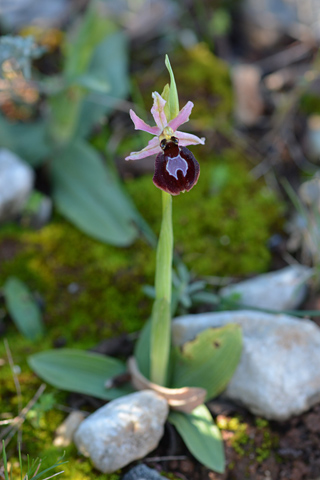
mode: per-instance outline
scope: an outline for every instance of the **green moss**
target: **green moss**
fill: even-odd
[[[39,342],[31,342],[20,335],[13,323],[6,318],[7,329],[6,335],[15,365],[18,365],[21,372],[18,376],[21,389],[21,402],[24,407],[32,398],[42,382],[30,370],[27,364],[27,358],[30,354],[53,347],[56,341],[63,339],[65,346],[75,348],[89,348],[106,338],[126,332],[138,331],[151,313],[151,301],[142,293],[141,286],[153,282],[154,274],[154,251],[139,239],[132,248],[120,249],[102,244],[89,238],[60,218],[56,218],[52,223],[39,231],[30,231],[13,227],[7,227],[0,232],[0,251],[3,256],[1,260],[0,285],[4,283],[8,276],[13,275],[25,281],[31,291],[38,292],[44,302],[43,318],[46,330],[45,336]],[[63,452],[52,445],[55,429],[63,421],[65,414],[54,409],[49,412],[45,411],[48,398],[44,396],[31,415],[23,423],[23,455],[30,454],[30,458],[45,457],[43,468],[52,465]],[[10,367],[6,361],[7,357],[3,342],[0,342],[0,358],[6,362],[1,368],[0,396],[1,400],[1,419],[17,415],[19,401]],[[92,479],[92,465],[90,461],[79,456],[74,447],[66,450],[66,459],[70,462],[63,466],[65,478],[76,480]],[[116,480],[118,475],[103,475],[95,471],[95,479]],[[13,462],[16,454],[13,439],[8,448],[8,456]],[[60,399],[56,403],[66,404],[66,394],[60,393]],[[55,391],[48,386],[44,395],[50,395]],[[77,288],[73,294],[70,285]]]
[[[278,446],[278,436],[271,431],[267,420],[258,418],[255,421],[256,428],[254,429],[237,417],[230,418],[222,416],[219,416],[217,420],[217,424],[221,430],[226,430],[234,433],[229,440],[230,445],[239,456],[240,457],[247,457],[262,464],[267,459],[275,452]]]
[[[237,454],[241,457],[245,456],[247,454],[248,448],[252,449],[253,441],[248,434],[248,424],[241,422],[240,418],[234,417],[235,418],[220,417],[217,423],[220,429],[230,431],[235,433],[231,438],[230,444]]]
[[[1,285],[9,275],[14,275],[25,281],[31,290],[38,291],[45,301],[44,319],[52,340],[60,336],[64,337],[68,346],[89,347],[98,340],[107,336],[138,330],[150,313],[151,304],[141,291],[141,286],[145,283],[152,283],[154,266],[153,251],[141,240],[137,242],[134,247],[127,249],[120,249],[102,244],[91,239],[82,234],[69,224],[61,220],[57,220],[38,232],[24,231],[18,233],[4,234],[5,240],[16,244],[16,254],[8,261],[3,261],[0,276]]]
[[[188,267],[198,274],[205,275],[241,275],[266,271],[270,261],[270,253],[267,246],[268,238],[281,226],[282,206],[274,195],[263,182],[254,180],[249,174],[246,159],[237,151],[228,149],[223,151],[219,156],[203,151],[198,153],[202,155],[200,178],[197,185],[187,194],[181,194],[173,199],[173,215],[175,247]],[[153,186],[150,174],[138,179],[127,181],[127,187],[140,211],[155,230],[159,231],[160,220],[159,207],[161,200],[160,191]],[[225,172],[221,176],[221,168]],[[220,178],[216,178],[216,171]]]

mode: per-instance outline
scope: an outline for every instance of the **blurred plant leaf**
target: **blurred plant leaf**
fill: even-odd
[[[207,467],[219,473],[223,473],[225,466],[225,459],[222,440],[220,432],[218,428],[214,423],[211,414],[205,405],[200,405],[189,414],[171,411],[168,420],[175,426],[189,450],[197,460]]]
[[[79,77],[78,77],[76,81],[77,85],[82,86],[91,91],[95,93],[101,94],[105,94],[109,92],[111,87],[109,83],[104,79],[100,79],[93,76],[89,74],[85,74]]]
[[[136,343],[134,353],[134,357],[135,357],[140,371],[146,378],[150,379],[150,348],[151,326],[151,320],[148,320],[144,326],[141,331],[138,339]]]
[[[100,121],[102,117],[112,111],[119,101],[127,96],[129,91],[128,62],[128,50],[127,39],[123,32],[115,32],[107,37],[98,45],[93,53],[87,72],[87,76],[90,76],[98,82],[107,82],[110,88],[107,96],[93,92],[89,93],[82,103],[77,133],[78,136],[85,136],[89,134],[93,126]]]
[[[28,362],[30,366],[38,376],[48,383],[59,389],[90,395],[99,398],[107,400],[111,400],[132,392],[132,387],[128,384],[118,388],[105,389],[105,382],[109,379],[126,372],[126,368],[125,364],[113,358],[96,353],[66,348],[67,349],[49,350],[35,354],[28,357]]]
[[[115,24],[102,12],[96,2],[92,2],[86,10],[85,14],[83,15],[81,23],[77,25],[75,30],[71,31],[68,37],[65,50],[66,58],[64,72],[68,79],[74,79],[86,72],[91,61],[93,52],[97,45],[105,39],[110,34],[116,30]]]
[[[34,340],[40,337],[44,332],[44,330],[40,310],[27,287],[22,281],[14,277],[9,277],[5,283],[3,289],[6,305],[10,315],[20,332],[26,337],[31,340]]]
[[[230,324],[221,328],[209,329],[202,332],[193,340],[184,344],[181,348],[176,347],[174,350],[174,363],[172,377],[172,387],[177,388],[185,386],[201,387],[207,390],[207,399],[214,398],[225,389],[233,374],[237,366],[240,359],[242,347],[242,337],[241,328],[235,324]]]
[[[86,93],[84,88],[78,85],[73,85],[49,97],[48,101],[50,105],[50,118],[49,127],[50,135],[55,143],[59,146],[66,144],[73,138],[77,127],[81,106],[82,99]]]
[[[66,148],[52,161],[53,197],[60,212],[87,234],[101,241],[119,246],[125,246],[131,244],[136,237],[138,233],[134,223],[139,221],[140,217],[134,206],[125,194],[116,178],[112,175],[95,150],[88,144],[79,140]]]
[[[50,151],[50,144],[48,144],[47,133],[47,126],[44,121],[40,122],[26,123],[21,124],[17,123],[10,123],[7,121],[0,115],[0,145],[11,150],[32,166],[37,167],[43,162]]]

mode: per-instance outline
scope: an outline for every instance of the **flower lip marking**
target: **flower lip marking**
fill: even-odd
[[[178,180],[178,171],[181,171],[184,177],[186,176],[188,168],[188,164],[186,160],[181,156],[181,150],[178,146],[179,142],[178,138],[172,136],[168,142],[165,138],[161,140],[160,145],[163,150],[165,157],[166,165],[166,169],[169,174],[174,177]]]

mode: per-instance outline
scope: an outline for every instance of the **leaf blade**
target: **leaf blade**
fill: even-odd
[[[91,146],[85,142],[78,140],[63,150],[53,163],[52,167],[53,189],[53,196],[59,211],[85,233],[101,241],[119,246],[127,246],[133,242],[138,233],[134,224],[136,219],[139,215],[129,202],[117,181],[102,162],[99,156]]]
[[[3,288],[3,291],[7,307],[10,315],[20,332],[27,338],[33,341],[37,339],[43,335],[44,331],[40,309],[34,300],[28,288],[22,281],[15,277],[9,277],[6,282]]]
[[[174,350],[174,365],[172,377],[172,386],[176,388],[184,386],[200,387],[207,390],[207,399],[213,398],[223,391],[227,384],[230,380],[237,366],[240,359],[242,348],[242,339],[241,328],[235,324],[230,324],[221,328],[209,329],[202,332],[193,340],[184,344],[180,350],[177,346]]]
[[[106,389],[104,385],[107,379],[121,374],[126,372],[126,366],[120,361],[110,357],[91,352],[65,348],[57,350],[49,350],[32,355],[28,357],[29,366],[33,369],[35,373],[48,383],[59,389],[69,391],[85,394],[106,400],[112,400],[132,391],[131,386],[126,386],[122,388],[116,388]]]
[[[208,409],[205,405],[200,405],[189,414],[171,411],[168,419],[177,429],[189,450],[203,465],[219,473],[223,473],[225,468],[225,459],[223,447],[223,443],[219,429],[215,424]]]

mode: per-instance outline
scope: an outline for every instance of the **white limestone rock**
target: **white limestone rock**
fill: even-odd
[[[33,186],[34,178],[33,170],[16,155],[8,149],[2,148],[0,150],[0,222],[10,219],[20,212],[25,204],[31,192]]]
[[[252,311],[229,311],[185,316],[174,319],[172,328],[174,345],[180,345],[194,338],[199,333],[207,328],[220,327],[230,323],[236,323],[241,325],[243,333],[243,350],[240,362],[234,375],[224,393],[225,397],[246,406],[252,413],[274,420],[284,420],[308,410],[312,406],[320,401],[320,328],[313,322],[306,319],[300,319],[286,315],[276,315]]]
[[[111,473],[135,460],[143,457],[154,449],[158,444],[164,432],[164,425],[169,411],[167,402],[151,390],[143,390],[112,401],[98,410],[88,417],[81,423],[74,436],[74,440],[81,453],[90,457],[96,468],[104,473]]]
[[[260,275],[256,277],[225,287],[219,291],[222,297],[227,297],[234,294],[240,294],[239,303],[245,307],[252,307],[264,309],[281,310],[292,310],[298,307],[305,298],[307,291],[307,282],[312,274],[312,269],[302,265],[291,265],[280,270]]]

